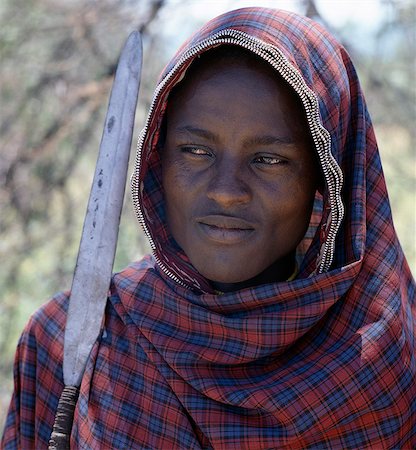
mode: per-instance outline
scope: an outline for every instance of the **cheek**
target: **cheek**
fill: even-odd
[[[168,204],[176,202],[186,190],[184,183],[186,179],[186,174],[185,167],[174,160],[167,155],[162,161],[162,183],[164,192],[165,200]]]
[[[292,228],[291,232],[294,240],[297,240],[296,245],[302,240],[308,228],[310,221],[312,212],[316,189],[310,185],[304,186],[298,186],[298,192],[292,197],[296,200],[292,203],[293,213]]]
[[[171,191],[173,186],[175,186],[177,182],[180,182],[183,177],[184,167],[170,158],[169,156],[165,156],[162,160],[162,177],[163,187],[166,192]]]
[[[162,165],[162,182],[164,193],[166,215],[167,225],[170,232],[177,243],[183,247],[187,236],[187,227],[188,223],[187,214],[192,208],[192,186],[187,175],[188,171],[185,167],[175,163],[171,163]]]
[[[179,172],[173,168],[173,166],[165,162],[162,166],[162,183],[164,195],[165,205],[166,210],[167,214],[168,225],[170,226],[172,220],[176,214],[174,216],[173,212],[178,210],[178,205],[180,196],[182,191],[180,182],[181,178]]]
[[[176,191],[185,193],[190,191],[190,188],[195,187],[195,183],[197,176],[190,166],[181,158],[172,151],[168,151],[162,161],[162,178],[163,188],[165,192],[173,193],[177,196],[181,194],[176,194]]]
[[[283,238],[292,241],[301,240],[309,224],[315,196],[315,188],[314,183],[310,183],[308,178],[301,179],[297,177],[296,178],[281,184],[280,188],[268,196],[268,203],[273,206],[269,210],[268,216],[269,230],[273,230],[280,235],[278,239],[281,243]]]

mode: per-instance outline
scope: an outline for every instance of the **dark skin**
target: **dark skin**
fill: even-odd
[[[285,280],[292,274],[295,266],[295,249],[303,237],[308,226],[319,178],[315,155],[303,110],[295,95],[271,68],[256,59],[244,58],[229,61],[220,58],[202,66],[182,83],[168,102],[166,139],[162,153],[163,183],[169,229],[196,269],[209,280],[215,289],[226,292],[260,284]]]

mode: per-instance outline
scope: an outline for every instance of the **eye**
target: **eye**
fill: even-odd
[[[181,152],[197,156],[212,156],[212,152],[208,150],[198,146],[184,146],[180,148]]]
[[[256,164],[269,165],[274,165],[283,164],[287,162],[282,158],[278,156],[274,155],[275,156],[269,155],[259,155],[254,158],[253,162]]]

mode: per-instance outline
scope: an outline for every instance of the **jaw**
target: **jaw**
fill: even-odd
[[[205,233],[195,236],[191,232],[187,234],[189,239],[184,243],[183,248],[191,263],[202,276],[209,280],[215,288],[224,292],[254,285],[286,280],[293,272],[295,265],[295,252],[291,251],[280,256],[276,250],[270,254],[266,252],[260,253],[259,248],[265,248],[265,242],[262,242],[256,229],[235,234],[231,232],[231,237],[227,235],[225,244],[221,233],[220,240],[215,239],[219,236],[215,234],[214,238],[207,237]]]
[[[232,282],[220,280],[215,280],[209,279],[210,283],[214,288],[216,290],[222,292],[230,292],[259,285],[281,281],[285,281],[292,275],[296,268],[295,252],[292,252],[291,254],[267,267],[265,270],[251,278],[241,281]]]

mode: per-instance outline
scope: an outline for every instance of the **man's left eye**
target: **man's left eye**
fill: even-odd
[[[284,161],[283,159],[276,156],[270,156],[264,155],[262,156],[257,156],[255,157],[253,162],[259,164],[274,165],[284,163]]]

